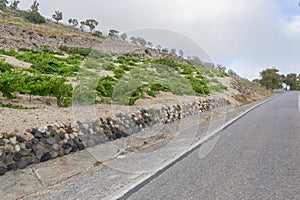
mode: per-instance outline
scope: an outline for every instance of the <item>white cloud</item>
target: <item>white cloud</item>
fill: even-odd
[[[291,37],[293,37],[300,38],[300,15],[296,15],[298,16],[293,16],[290,20],[286,22],[285,30],[287,35]]]

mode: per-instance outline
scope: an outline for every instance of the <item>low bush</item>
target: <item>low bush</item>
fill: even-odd
[[[114,72],[116,78],[119,79],[125,74],[124,70],[123,70],[119,68],[120,69],[115,69]]]
[[[69,54],[78,54],[85,57],[89,55],[93,50],[90,48],[77,47],[73,47],[65,46],[62,45],[60,46],[59,47],[60,50],[65,52]]]
[[[113,77],[107,76],[103,76],[105,77],[100,77],[99,82],[98,80],[98,84],[96,88],[96,89],[99,95],[99,96],[106,97],[112,97],[113,91],[114,91],[114,87],[116,83],[116,81]]]
[[[1,73],[8,71],[12,71],[13,67],[11,64],[5,62],[3,58],[2,60],[0,57],[0,72],[3,72]]]
[[[29,107],[21,105],[18,105],[10,103],[5,104],[5,103],[0,102],[0,107],[5,107],[15,109],[37,109],[37,107]]]
[[[110,62],[105,62],[102,64],[102,68],[105,70],[113,71],[117,69],[116,68],[114,64]]]
[[[24,18],[28,20],[29,22],[37,24],[41,24],[46,23],[46,21],[44,17],[38,12],[32,11],[24,11],[23,14]]]

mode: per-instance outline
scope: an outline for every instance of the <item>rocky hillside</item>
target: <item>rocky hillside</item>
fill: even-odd
[[[88,63],[99,62],[101,66],[99,71],[100,75],[107,77],[102,81],[115,86],[122,75],[128,76],[133,68],[137,65],[135,75],[130,74],[130,78],[139,79],[141,85],[145,85],[148,79],[159,81],[164,80],[165,77],[158,73],[154,74],[151,70],[157,69],[140,68],[141,64],[163,64],[168,66],[179,73],[181,77],[187,78],[188,82],[194,86],[194,90],[199,91],[198,95],[209,93],[209,96],[200,98],[215,97],[225,97],[235,105],[244,104],[271,94],[269,92],[246,80],[236,77],[230,77],[215,70],[210,70],[204,67],[192,65],[186,60],[180,57],[175,56],[166,52],[159,51],[117,40],[110,39],[105,37],[95,37],[90,34],[71,27],[49,21],[41,25],[32,24],[22,18],[9,16],[0,13],[0,51],[0,62],[4,67],[8,64],[12,71],[14,66],[21,67],[17,71],[28,71],[25,73],[42,73],[44,78],[56,76],[55,80],[58,81],[60,76],[67,76],[65,83],[70,82],[74,85],[79,81],[76,77],[76,72],[82,63],[86,52],[93,48],[109,54],[97,60],[87,59],[84,68],[89,71],[96,69],[91,69]],[[70,107],[63,110],[64,115],[59,114],[63,108],[57,107],[54,99],[51,95],[47,98],[36,95],[26,95],[27,89],[24,94],[18,94],[17,98],[9,99],[5,97],[1,97],[1,105],[7,109],[0,111],[6,115],[16,115],[16,110],[15,108],[36,108],[34,114],[30,114],[24,109],[18,111],[17,113],[21,113],[24,122],[23,126],[35,126],[46,123],[52,123],[55,121],[67,122],[72,120]],[[139,89],[137,96],[133,97],[133,103],[140,108],[145,107],[153,102],[158,103],[163,101],[165,105],[176,103],[180,97],[175,95],[186,94],[179,91],[174,95],[159,85],[152,84],[149,82],[147,86],[143,86]],[[106,87],[100,91],[102,95],[97,106],[102,111],[102,115],[107,116],[109,112],[104,103],[111,103],[111,99],[107,98],[110,88]],[[21,127],[12,128],[11,123],[13,124],[14,118],[10,124],[8,119],[3,119],[8,126],[3,126],[1,131],[18,132]],[[163,84],[171,84],[171,86],[177,82],[172,80],[167,83],[163,81]],[[76,51],[76,53],[68,51],[68,47]],[[17,76],[25,78],[23,72]],[[141,78],[140,73],[148,72]],[[47,114],[41,109],[41,107],[49,113]],[[208,91],[202,90],[207,87]],[[8,78],[8,74],[3,76]],[[58,65],[61,69],[57,69]],[[168,58],[164,60],[161,58]]]
[[[155,50],[118,40],[102,37],[96,37],[76,29],[49,21],[42,25],[32,24],[19,17],[12,17],[0,13],[0,124],[0,176],[11,170],[21,169],[31,164],[42,162],[106,142],[130,135],[156,124],[166,124],[193,115],[209,111],[219,107],[230,105],[237,106],[268,97],[270,92],[246,80],[215,69],[209,69],[203,66],[194,64],[188,60],[167,52]]]

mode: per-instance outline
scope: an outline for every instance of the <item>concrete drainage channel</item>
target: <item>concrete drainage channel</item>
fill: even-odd
[[[191,141],[184,141],[183,138],[186,138],[184,134],[179,134],[178,143],[174,142],[174,146],[161,151],[160,155],[151,157],[160,157],[162,160],[149,160],[147,164],[149,168],[145,170],[142,166],[135,165],[133,168],[131,163],[136,163],[136,160],[140,160],[137,153],[126,153],[144,146],[145,140],[143,137],[148,137],[148,146],[153,141],[166,137],[175,131],[194,128],[199,121],[197,117],[182,120],[186,120],[187,124],[181,123],[181,128],[178,130],[179,122],[164,127],[156,126],[152,129],[148,131],[148,135],[135,135],[134,140],[129,137],[114,141],[110,144],[106,143],[87,150],[39,164],[39,167],[33,166],[28,169],[21,170],[7,176],[2,180],[0,195],[5,199],[27,198],[25,199],[63,198],[70,191],[69,198],[75,198],[72,195],[80,195],[76,198],[83,199],[89,199],[85,194],[71,192],[75,182],[78,188],[86,187],[85,191],[92,191],[93,184],[91,184],[89,179],[94,179],[94,183],[97,188],[97,199],[112,199],[125,198],[167,169],[198,147],[204,142],[210,139],[214,136],[221,130],[229,125],[239,118],[270,99],[251,106],[251,108],[245,111],[250,105],[234,110],[241,110],[237,114],[232,114],[231,119],[222,126],[210,131],[205,135],[196,135]],[[173,150],[180,146],[180,142],[188,142],[189,145],[185,146],[178,151]],[[161,131],[162,135],[152,135],[156,131]],[[164,154],[171,154],[166,160]],[[156,166],[152,166],[153,163],[160,164]],[[112,180],[111,177],[120,177]],[[121,152],[122,146],[130,148],[124,148]],[[98,173],[96,178],[94,173]],[[126,175],[131,173],[134,175]],[[107,187],[110,183],[111,187]],[[238,115],[238,117],[232,118]]]

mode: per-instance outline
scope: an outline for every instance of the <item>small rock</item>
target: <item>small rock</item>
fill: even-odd
[[[66,140],[70,139],[69,134],[65,134],[65,139],[68,139]]]
[[[76,152],[78,148],[76,144],[75,143],[72,147],[72,151],[71,149],[72,152]]]
[[[31,153],[30,152],[29,150],[22,149],[24,150],[19,151],[19,153],[23,156],[21,157],[27,156]]]
[[[83,124],[82,124],[84,129],[87,129],[85,130],[89,129],[89,125],[85,123]]]
[[[0,134],[0,139],[4,138],[3,137],[3,134],[1,132]]]
[[[7,171],[7,168],[1,167],[0,168],[0,176],[4,175]]]
[[[85,148],[84,144],[80,143],[78,144],[77,145],[79,149],[80,150],[84,150]]]
[[[17,163],[13,163],[8,165],[7,166],[7,171],[11,171],[12,170],[16,171],[18,167],[18,164]]]
[[[37,138],[33,138],[31,141],[33,145],[34,144],[35,145],[39,143],[39,140]]]
[[[13,160],[16,161],[20,161],[22,157],[22,155],[18,152],[13,155]]]
[[[57,122],[56,121],[55,125],[58,129],[59,128],[62,126]]]
[[[44,162],[50,159],[51,157],[50,153],[48,152],[44,153],[41,157],[40,162]]]
[[[75,143],[76,142],[72,139],[70,139],[70,141],[69,139],[67,143],[71,146],[73,146]]]
[[[71,126],[72,129],[78,127],[78,124],[75,122],[73,122],[72,121]]]
[[[38,131],[36,128],[32,128],[31,132],[34,136]]]
[[[59,153],[58,155],[58,152],[54,151],[50,153],[51,157],[51,158],[55,158],[58,157]]]
[[[73,135],[76,137],[78,137],[78,133],[77,132],[73,132]]]
[[[25,149],[26,147],[25,148],[25,143],[20,143],[19,145],[21,149]]]
[[[36,164],[40,163],[40,158],[39,157],[35,157],[33,160],[33,163]]]
[[[20,169],[23,169],[32,163],[32,159],[30,158],[23,158],[23,160],[22,158],[18,164],[18,168]]]
[[[79,136],[83,136],[84,134],[81,130],[78,134]]]
[[[31,149],[33,145],[31,142],[27,142],[25,146],[27,149]]]
[[[34,155],[37,155],[37,147],[36,146],[32,146],[31,150]]]
[[[4,140],[0,139],[0,146],[5,146],[5,144],[6,144]]]
[[[25,141],[23,137],[19,136],[17,136],[16,139],[18,142],[23,143]]]
[[[121,118],[125,117],[126,116],[122,111],[121,113],[117,113],[116,116],[116,117]]]
[[[62,147],[63,149],[67,149],[71,146],[67,143],[63,143]]]
[[[42,138],[39,138],[40,143],[47,144],[47,139],[44,137],[40,137]]]
[[[21,149],[19,145],[15,145],[15,151],[18,152],[21,150]]]
[[[43,137],[42,133],[38,131],[38,133],[37,131],[35,135],[34,133],[34,137],[37,138],[42,138]]]
[[[15,145],[17,142],[15,135],[14,137],[13,137],[9,139],[11,143]]]
[[[68,155],[72,150],[72,147],[68,147],[70,148],[64,150],[64,155]]]
[[[55,130],[51,130],[50,133],[51,136],[55,136],[56,135],[56,131]]]
[[[59,145],[55,143],[55,145],[54,143],[52,147],[55,151],[59,151],[60,147]]]
[[[7,163],[7,159],[5,155],[1,155],[0,158],[0,165],[1,163],[6,164]]]
[[[5,152],[13,152],[11,153],[15,152],[14,146],[10,144],[7,144],[5,148]]]
[[[42,133],[46,133],[47,127],[41,127],[37,130]]]
[[[47,143],[50,145],[52,145],[60,140],[58,139],[60,138],[55,137],[51,137],[47,139]]]

